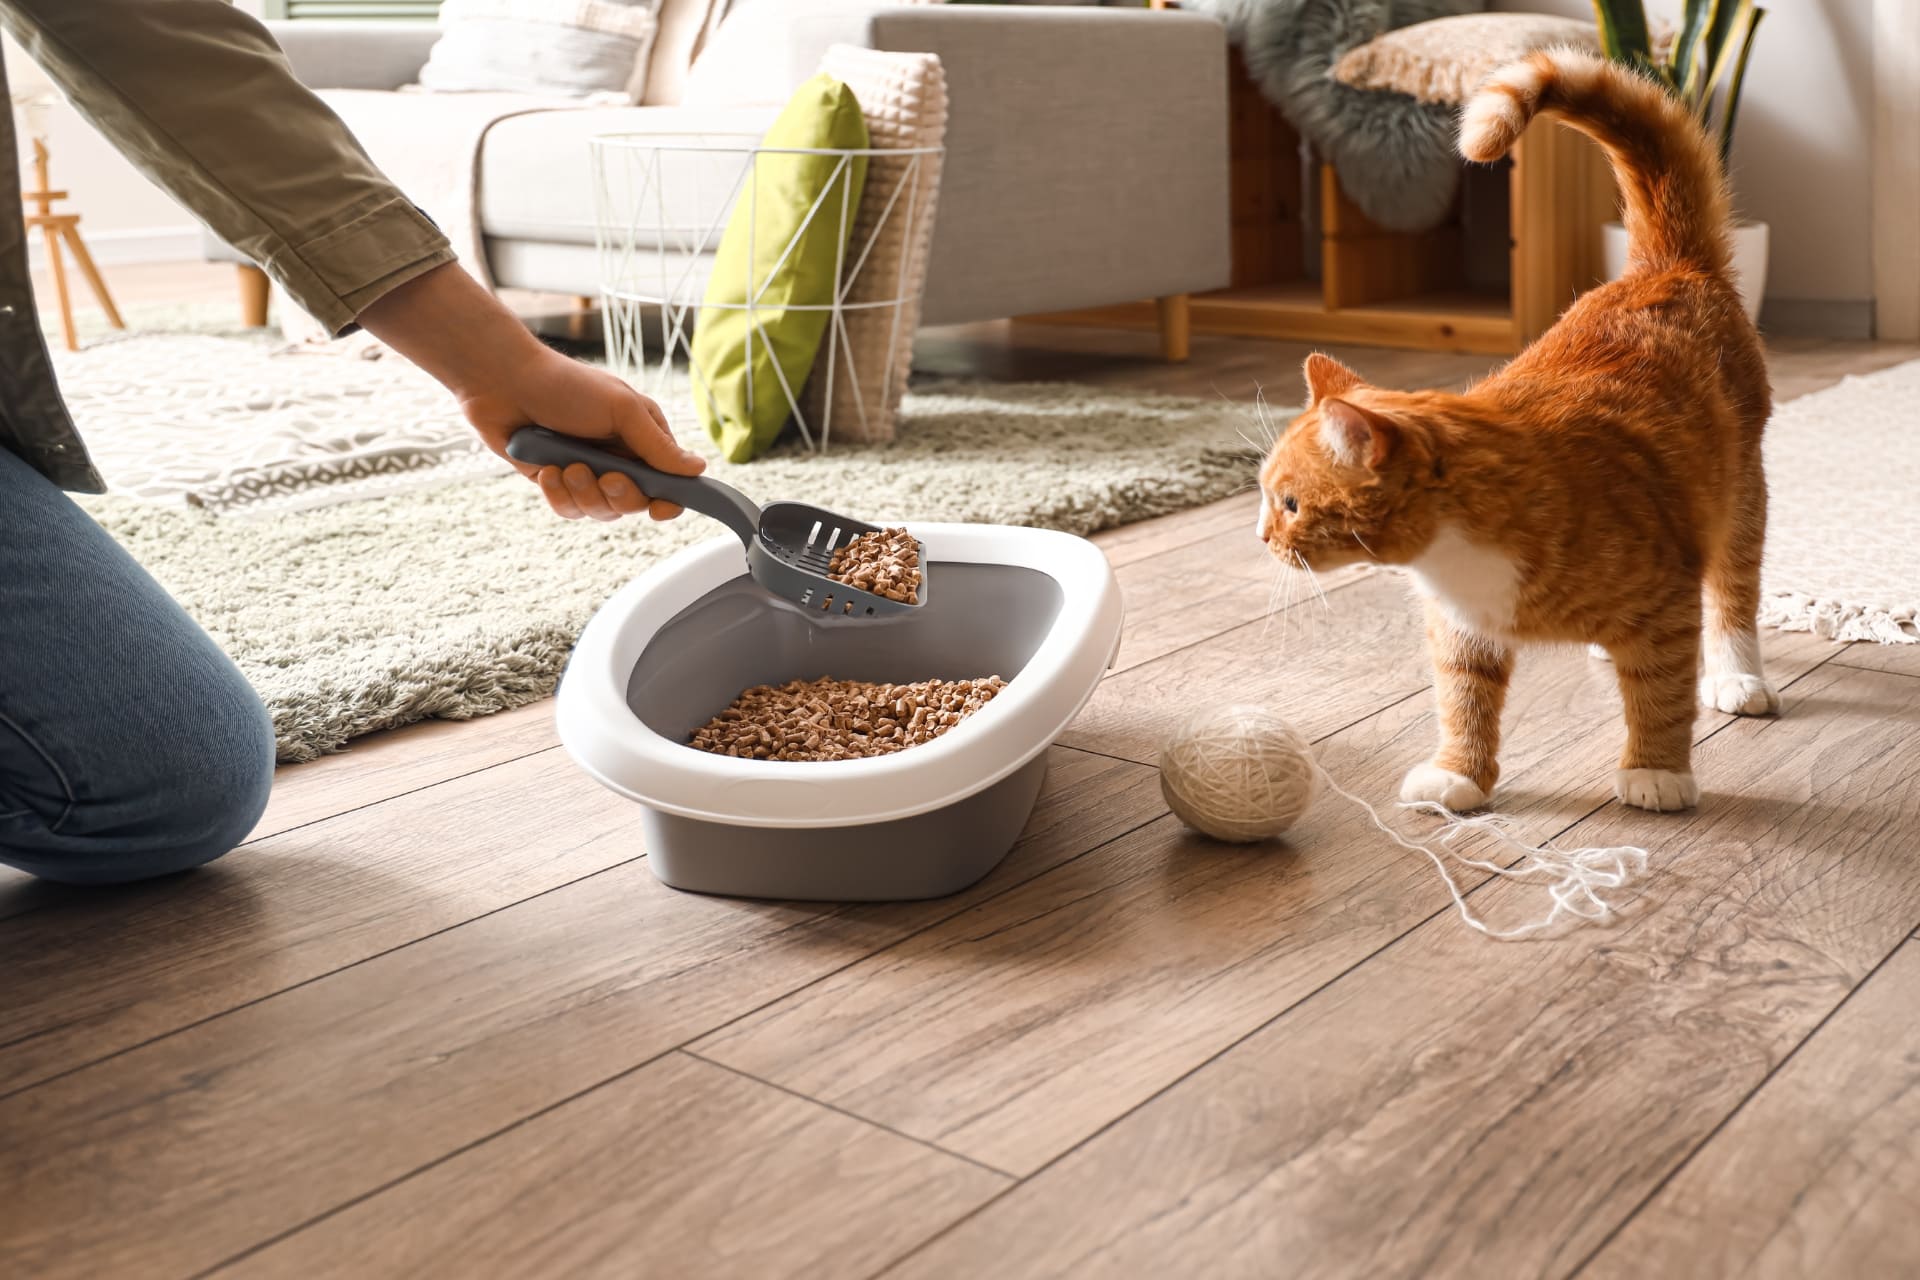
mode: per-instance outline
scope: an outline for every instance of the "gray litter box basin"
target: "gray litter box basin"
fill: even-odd
[[[558,716],[563,740],[574,757],[602,782],[639,801],[648,864],[659,880],[679,889],[732,896],[829,901],[907,900],[952,895],[990,873],[1017,842],[1044,782],[1048,747],[1089,697],[1118,645],[1119,592],[1103,556],[1082,539],[1044,531],[987,526],[908,526],[927,546],[930,575],[939,579],[923,608],[884,619],[823,618],[773,597],[744,576],[737,543],[702,544],[664,563],[610,601],[583,634],[560,690]],[[991,676],[1009,681],[994,701],[931,743],[873,759],[816,763],[738,760],[685,747],[689,735],[751,686],[822,677],[894,682]]]

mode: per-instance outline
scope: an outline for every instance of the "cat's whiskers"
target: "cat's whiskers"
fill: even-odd
[[[1318,582],[1317,577],[1303,556],[1296,551],[1294,555],[1300,569],[1305,573],[1308,583],[1319,600],[1323,610],[1330,612],[1331,606],[1326,594]]]
[[[1264,389],[1261,384],[1255,383],[1255,419],[1267,436],[1269,450],[1278,443],[1281,432],[1275,426],[1264,395]]]
[[[1296,576],[1289,565],[1282,559],[1274,556],[1274,574],[1270,587],[1266,609],[1262,618],[1261,640],[1264,644],[1276,614],[1285,613],[1291,608]],[[1280,652],[1284,652],[1285,632],[1283,628]]]
[[[1369,557],[1371,559],[1378,562],[1379,558],[1364,541],[1360,536],[1357,531],[1352,531],[1352,536],[1356,542]]]

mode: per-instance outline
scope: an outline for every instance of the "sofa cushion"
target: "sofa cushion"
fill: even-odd
[[[444,0],[438,16],[443,33],[420,72],[420,84],[429,90],[445,92],[507,92],[581,98],[609,96],[618,101],[639,99],[656,28],[655,0],[572,0],[567,4],[545,0]]]
[[[646,105],[676,105],[681,102],[683,89],[690,68],[728,8],[726,0],[661,0],[658,12],[658,29],[650,57],[642,102]]]
[[[759,141],[778,113],[778,107],[699,109],[668,107],[615,107],[543,112],[515,117],[496,124],[487,135],[481,151],[478,185],[481,228],[486,236],[591,245],[595,242],[595,207],[590,139],[602,134],[644,134],[664,141],[697,142],[702,136],[749,146]],[[672,221],[683,225],[697,219],[702,226],[724,215],[724,190],[676,185],[667,196],[711,203],[712,207],[693,204],[669,211]]]

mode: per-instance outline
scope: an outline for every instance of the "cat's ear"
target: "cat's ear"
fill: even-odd
[[[1307,407],[1312,408],[1328,397],[1340,395],[1364,384],[1360,375],[1330,356],[1316,352],[1308,356],[1304,365],[1304,376],[1308,392]]]
[[[1399,436],[1399,429],[1390,419],[1342,399],[1326,399],[1319,405],[1321,442],[1335,461],[1343,465],[1376,470],[1384,463]]]

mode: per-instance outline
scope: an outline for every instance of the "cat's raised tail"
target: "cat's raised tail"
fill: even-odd
[[[1492,162],[1506,154],[1536,115],[1545,112],[1598,141],[1608,155],[1623,198],[1623,220],[1631,242],[1629,270],[1689,267],[1718,273],[1727,269],[1729,202],[1718,153],[1693,116],[1660,86],[1623,65],[1585,53],[1557,50],[1536,52],[1497,71],[1468,103],[1462,118],[1458,150],[1471,161]]]

